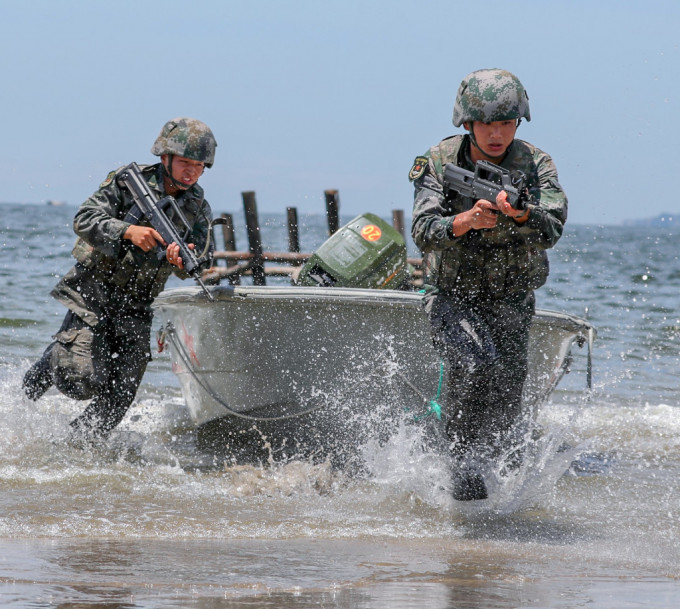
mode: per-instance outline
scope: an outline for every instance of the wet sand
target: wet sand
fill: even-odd
[[[0,604],[7,607],[192,607],[203,609],[222,607],[388,607],[400,609],[422,606],[432,609],[463,607],[471,609],[542,608],[579,608],[618,609],[638,607],[673,608],[680,593],[679,581],[613,559],[603,560],[597,548],[590,544],[576,544],[567,549],[534,542],[529,549],[508,541],[449,540],[397,542],[392,540],[283,540],[112,540],[70,539],[66,540],[3,540],[0,544],[3,577],[0,581]]]

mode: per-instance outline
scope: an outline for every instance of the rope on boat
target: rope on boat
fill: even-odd
[[[396,373],[406,385],[420,397],[427,405],[427,411],[421,415],[414,415],[414,421],[417,422],[433,414],[435,415],[438,420],[441,420],[442,412],[442,408],[438,401],[440,397],[443,383],[444,373],[444,362],[443,358],[440,362],[440,371],[437,392],[435,398],[431,399],[427,398],[420,390],[403,375],[398,372]]]
[[[592,354],[594,338],[595,333],[592,326],[588,328],[587,337],[588,352],[587,355],[587,386],[588,392],[592,392],[593,372],[593,365]]]
[[[294,417],[303,416],[321,408],[325,404],[319,404],[301,412],[297,412],[293,415],[265,416],[260,416],[247,414],[237,411],[227,404],[213,389],[209,384],[197,375],[192,366],[188,355],[181,341],[177,340],[175,328],[171,323],[167,323],[165,331],[169,337],[176,352],[187,370],[191,376],[208,395],[232,415],[243,419],[257,421],[272,421],[283,420]]]
[[[307,415],[325,406],[324,402],[303,411],[288,415],[270,416],[260,416],[242,413],[229,406],[214,390],[209,383],[198,376],[193,368],[188,354],[183,344],[179,341],[173,324],[168,322],[163,333],[163,339],[168,336],[177,354],[181,360],[185,368],[191,376],[206,393],[232,415],[243,419],[257,421],[277,421]],[[436,397],[432,399],[427,398],[418,388],[399,372],[396,373],[406,385],[414,391],[427,405],[427,411],[424,415],[414,416],[414,420],[418,421],[432,414],[441,420],[441,406],[438,402],[441,392],[444,374],[444,363],[441,359],[439,382]],[[346,390],[349,390],[364,382],[384,364],[380,364],[365,377],[351,384]]]

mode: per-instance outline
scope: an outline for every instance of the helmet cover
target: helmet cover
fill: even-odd
[[[202,162],[209,168],[213,165],[217,143],[211,130],[204,122],[190,118],[180,117],[168,121],[163,127],[151,149],[152,154],[159,156],[166,154],[179,156]]]
[[[477,121],[487,123],[499,121],[525,118],[530,121],[529,97],[526,91],[517,77],[508,71],[499,69],[484,69],[473,72],[464,78],[458,90],[453,113],[453,125],[459,128],[463,123]]]

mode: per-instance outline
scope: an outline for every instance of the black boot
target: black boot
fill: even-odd
[[[488,492],[483,478],[479,473],[473,472],[454,472],[453,479],[453,488],[452,492],[454,500],[461,501],[481,500],[488,498]]]
[[[53,384],[53,378],[50,360],[51,348],[48,348],[43,355],[26,373],[23,380],[22,386],[27,397],[36,402]]]

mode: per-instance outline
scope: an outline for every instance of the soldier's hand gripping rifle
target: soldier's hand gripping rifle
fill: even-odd
[[[525,210],[527,203],[533,202],[533,197],[529,194],[526,184],[526,176],[520,171],[511,172],[488,161],[480,160],[476,164],[474,173],[450,163],[444,166],[444,182],[445,190],[454,190],[464,196],[469,197],[476,201],[483,198],[495,204],[497,195],[502,191],[507,192],[507,200],[516,210]]]
[[[200,265],[208,260],[206,254],[208,249],[207,244],[204,253],[199,257],[188,246],[187,240],[191,233],[191,228],[175,199],[171,196],[167,196],[160,200],[144,180],[139,166],[134,162],[126,166],[119,179],[129,190],[136,204],[126,216],[125,221],[134,224],[144,217],[161,236],[166,244],[166,250],[159,246],[158,259],[165,258],[167,246],[175,242],[179,247],[179,256],[181,257],[184,269],[203,289],[209,299],[213,302],[214,298],[201,279],[200,274]],[[168,213],[178,218],[186,230],[183,236],[168,217]],[[208,232],[208,241],[210,238],[211,226]]]

